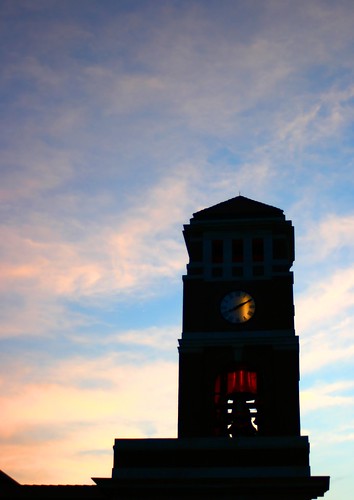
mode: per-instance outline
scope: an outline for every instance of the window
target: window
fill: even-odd
[[[264,242],[262,238],[253,238],[252,241],[252,257],[253,261],[258,262],[263,261],[264,259]]]
[[[283,259],[287,259],[288,255],[287,243],[285,238],[275,238],[273,241],[273,259],[278,260]]]
[[[232,262],[242,262],[244,258],[244,251],[243,240],[241,239],[234,239],[236,240],[232,240]]]
[[[200,240],[193,240],[189,242],[188,247],[189,255],[191,263],[192,262],[201,262],[203,259],[203,252],[202,241]]]
[[[217,239],[219,240],[213,240],[212,243],[212,263],[222,263],[223,261],[223,240]]]

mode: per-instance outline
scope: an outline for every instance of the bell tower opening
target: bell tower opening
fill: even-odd
[[[258,412],[257,373],[243,367],[240,367],[233,370],[225,372],[217,376],[215,383],[215,391],[214,395],[215,409],[215,436],[225,436],[233,438],[241,436],[255,436],[258,432],[258,423],[257,416]]]

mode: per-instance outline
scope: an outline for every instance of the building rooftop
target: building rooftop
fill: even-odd
[[[193,218],[197,220],[225,219],[242,218],[258,218],[269,217],[284,218],[283,210],[248,198],[240,195],[238,196],[210,207],[197,212],[193,214]]]

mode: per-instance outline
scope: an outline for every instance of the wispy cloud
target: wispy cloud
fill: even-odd
[[[354,381],[339,381],[334,383],[327,383],[321,385],[317,384],[308,389],[302,390],[301,395],[301,407],[303,412],[305,413],[317,410],[322,410],[329,407],[344,406],[354,406]]]
[[[353,333],[351,326],[354,319],[354,269],[352,263],[354,255],[353,237],[354,231],[354,224],[351,216],[339,216],[330,215],[316,225],[311,224],[308,234],[301,238],[302,254],[301,259],[307,270],[307,274],[303,279],[303,289],[296,294],[296,327],[300,335],[302,348],[301,363],[303,374],[309,374],[321,370],[324,377],[324,369],[340,364],[349,366],[352,362],[354,355]]]
[[[350,214],[346,215],[339,215],[329,213],[321,220],[308,223],[307,233],[300,238],[298,244],[302,249],[302,253],[306,253],[306,259],[312,263],[316,261],[322,261],[329,258],[331,262],[337,262],[338,258],[343,259],[344,266],[354,253],[354,215]]]
[[[4,313],[8,319],[2,326],[2,334],[23,333],[30,326],[31,330],[39,333],[48,330],[51,310],[53,325],[62,326],[67,316],[63,311],[65,301],[80,300],[94,296],[99,300],[103,296],[134,293],[148,295],[157,294],[161,281],[170,281],[183,272],[186,256],[181,240],[181,227],[178,223],[184,219],[185,208],[191,205],[189,198],[190,190],[185,182],[194,173],[189,167],[180,174],[163,178],[152,188],[147,188],[138,199],[130,199],[131,209],[124,212],[124,216],[109,216],[99,225],[92,220],[87,225],[69,214],[62,214],[59,223],[55,216],[55,211],[45,216],[34,214],[25,224],[21,221],[22,215],[17,217],[17,225],[9,226],[3,225],[1,229],[3,244],[1,268],[2,272],[0,289],[7,298]],[[72,311],[69,322],[75,318]]]
[[[333,273],[332,275],[327,275],[321,280],[313,284],[306,293],[299,295],[297,299],[297,325],[300,330],[305,330],[312,331],[313,327],[322,328],[325,326],[333,326],[333,322],[338,325],[338,320],[350,314],[354,306],[354,269],[350,267]]]
[[[115,437],[172,436],[176,431],[175,416],[176,412],[177,390],[176,364],[164,362],[126,364],[122,356],[111,356],[89,361],[82,359],[73,359],[69,361],[57,362],[46,368],[34,368],[39,376],[34,380],[30,371],[26,380],[17,377],[17,383],[11,392],[3,391],[1,396],[2,416],[0,427],[0,440],[5,451],[2,466],[20,480],[48,482],[53,477],[58,481],[88,481],[87,473],[83,474],[80,470],[82,464],[78,465],[77,456],[87,449],[85,468],[91,462],[94,455],[90,450],[101,450],[104,445],[110,451]],[[26,459],[35,445],[52,465],[47,471],[37,468],[42,459],[32,463],[27,472]],[[101,469],[101,474],[106,475],[112,460],[111,453],[107,453],[104,463],[106,470]],[[18,466],[20,454],[23,467]],[[55,468],[57,472],[52,476],[51,469]],[[81,446],[83,438],[87,445]],[[58,449],[60,453],[54,453],[54,448]],[[102,378],[102,384],[97,383]]]
[[[317,408],[330,412],[338,405],[350,408],[353,354],[351,325],[354,320],[354,298],[352,190],[354,186],[352,141],[353,107],[353,5],[349,2],[257,2],[186,2],[139,2],[127,7],[120,2],[22,2],[14,0],[1,3],[3,70],[0,77],[3,125],[0,136],[2,155],[0,197],[2,215],[0,256],[2,403],[5,415],[0,424],[5,462],[0,466],[20,480],[86,482],[90,474],[106,476],[111,467],[111,448],[113,437],[171,435],[175,432],[176,367],[167,353],[179,335],[174,315],[165,312],[180,309],[170,291],[179,288],[187,257],[180,231],[193,212],[240,194],[281,207],[295,222],[297,237],[296,288],[296,323],[301,342],[305,419],[310,419]],[[136,318],[136,300],[146,303],[145,318]],[[320,433],[328,424],[322,420],[315,429]],[[94,459],[105,447],[104,461]],[[332,432],[341,435],[342,422]],[[55,455],[53,470],[47,466]]]

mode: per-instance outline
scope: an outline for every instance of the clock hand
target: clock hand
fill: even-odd
[[[250,302],[253,299],[249,299],[245,301],[240,303],[241,304],[238,304],[232,308],[227,311],[227,312],[231,312],[236,310],[246,304]]]

